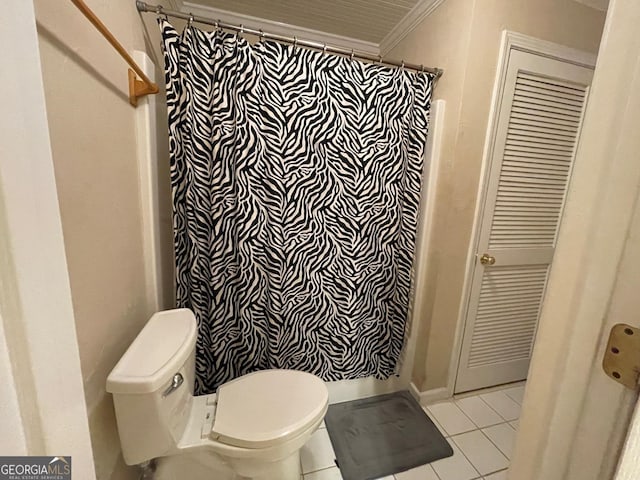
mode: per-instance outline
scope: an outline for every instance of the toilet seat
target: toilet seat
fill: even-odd
[[[211,438],[219,442],[234,446],[246,448],[265,448],[288,440],[298,435],[319,421],[325,414],[328,402],[328,395],[324,382],[314,375],[294,370],[266,370],[249,374],[220,386],[217,393],[217,404],[214,421],[211,432]]]

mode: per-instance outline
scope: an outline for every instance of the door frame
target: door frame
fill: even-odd
[[[449,397],[454,395],[458,371],[460,364],[474,270],[477,262],[476,256],[490,177],[490,169],[495,148],[499,114],[506,81],[509,59],[511,51],[522,51],[587,68],[594,69],[596,64],[596,55],[554,43],[542,40],[515,32],[504,30],[502,35],[488,124],[481,166],[481,173],[474,217],[474,222],[467,255],[466,268],[452,352],[450,359],[446,392]]]
[[[623,449],[618,467],[615,475],[614,480],[634,480],[640,477],[640,464],[637,460],[640,456],[640,404],[637,403],[625,444]]]

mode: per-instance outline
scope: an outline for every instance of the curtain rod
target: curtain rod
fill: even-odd
[[[147,76],[104,24],[91,9],[87,6],[83,0],[70,0],[80,11],[106,39],[129,65],[131,67],[128,71],[129,89],[129,101],[132,106],[137,106],[137,101],[139,97],[149,94],[155,94],[159,92],[158,86]],[[138,80],[137,74],[142,80]]]
[[[436,80],[443,75],[443,70],[439,68],[425,67],[421,65],[406,63],[404,61],[386,60],[379,56],[375,56],[365,53],[309,40],[298,39],[297,37],[289,37],[273,33],[266,32],[261,29],[257,30],[240,25],[226,23],[222,21],[164,9],[161,5],[150,5],[143,1],[137,0],[136,5],[139,12],[150,12],[169,17],[173,17],[198,23],[210,25],[228,30],[257,36],[263,39],[268,39],[283,43],[312,48],[325,52],[329,52],[369,61],[380,64],[398,67],[419,72],[426,72],[435,75]]]

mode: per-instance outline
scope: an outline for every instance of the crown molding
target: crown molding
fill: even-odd
[[[386,55],[397,45],[428,16],[439,6],[446,0],[420,0],[405,16],[384,38],[379,45],[379,50],[381,55]]]
[[[294,25],[284,23],[232,12],[191,2],[178,0],[170,0],[182,4],[180,11],[198,16],[208,17],[214,19],[219,19],[226,22],[245,26],[249,28],[260,29],[284,36],[294,37],[340,47],[348,49],[352,49],[374,55],[378,55],[380,50],[378,44],[349,37],[327,33]]]

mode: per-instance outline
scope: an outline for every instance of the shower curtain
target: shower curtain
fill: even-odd
[[[412,265],[432,81],[431,74],[419,74],[267,41],[251,45],[243,37],[219,31],[206,33],[190,25],[180,35],[167,20],[161,18],[166,73],[176,267],[177,305],[194,310],[199,328],[196,356],[196,394],[212,393],[221,384],[246,373],[267,368],[297,369],[313,373],[326,380],[351,379],[370,376],[382,379],[394,374],[403,345],[409,308]]]

